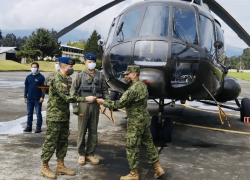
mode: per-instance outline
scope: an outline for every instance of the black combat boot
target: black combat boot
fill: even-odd
[[[41,128],[37,128],[35,131],[35,133],[41,133],[41,131],[42,133]]]
[[[32,132],[32,128],[27,126],[23,131],[26,132]]]

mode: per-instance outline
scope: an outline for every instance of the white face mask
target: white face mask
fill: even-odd
[[[87,67],[88,65],[88,69],[93,70],[91,69],[95,69],[96,65],[96,63],[88,63]]]
[[[37,73],[37,68],[31,68],[31,72],[34,74]]]
[[[55,64],[55,69],[58,70],[60,69],[60,65],[59,64]]]

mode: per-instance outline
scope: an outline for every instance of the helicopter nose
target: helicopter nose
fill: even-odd
[[[162,70],[150,68],[142,68],[140,71],[140,78],[139,80],[143,82],[147,85],[148,89],[150,95],[154,97],[165,96],[167,95],[167,91],[166,76],[164,72]]]

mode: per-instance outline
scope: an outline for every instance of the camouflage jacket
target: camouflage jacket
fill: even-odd
[[[71,95],[75,95],[80,96],[79,91],[79,90],[81,86],[83,73],[86,73],[87,74],[92,78],[88,71],[87,70],[83,70],[85,71],[79,72],[76,76],[76,77],[73,82],[72,85],[70,92]],[[103,99],[110,99],[110,96],[108,90],[108,86],[105,79],[104,75],[102,75],[102,80],[101,84]],[[78,104],[74,103],[71,105],[75,106]]]
[[[148,93],[146,85],[142,82],[138,81],[136,81],[127,89],[129,90],[125,91],[120,99],[116,101],[111,101],[105,100],[103,105],[106,107],[116,109],[125,107],[128,118],[144,118],[149,117],[149,114],[147,110],[147,107]]]
[[[59,73],[57,72],[53,72],[51,73],[47,76],[45,80],[45,84],[46,86],[50,86],[51,81],[55,78],[52,78],[57,74]],[[71,88],[72,82],[72,78],[69,76],[65,77],[67,78],[69,89]],[[47,94],[50,92],[48,91],[44,92]]]
[[[58,72],[54,72],[50,73],[46,78],[45,81],[45,85],[50,86],[50,82],[57,73]]]
[[[45,85],[50,86],[50,82],[53,78],[58,72],[54,72],[50,73],[46,78],[45,81]],[[72,78],[69,76],[67,76],[68,83],[71,88],[72,81]]]
[[[65,79],[60,72],[56,74],[52,77],[51,77],[49,93],[49,98],[47,108],[47,113],[46,120],[51,121],[68,121],[70,117],[69,103],[73,103],[85,101],[85,98],[83,97],[74,96],[69,94],[69,89],[67,77]]]

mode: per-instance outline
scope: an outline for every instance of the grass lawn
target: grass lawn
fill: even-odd
[[[250,81],[250,73],[236,72],[228,72],[228,76],[229,76],[241,79],[245,80]]]
[[[0,60],[0,71],[22,71],[27,70],[25,71],[30,71],[30,64],[22,64],[9,60]],[[55,71],[54,64],[56,63],[52,62],[42,61],[38,61],[40,68],[38,69],[42,72],[47,72],[45,71],[51,72]],[[245,80],[250,81],[250,73],[236,72],[228,72],[228,76],[229,76],[242,79]],[[81,64],[77,64],[75,65],[74,66],[74,70],[83,70],[85,67],[85,65]]]
[[[30,71],[31,64],[22,64],[9,60],[0,60],[0,71],[23,71],[25,70]],[[38,61],[39,65],[39,71],[44,72],[48,71],[49,72],[55,71],[54,64],[55,64],[54,62]],[[74,66],[74,70],[81,70],[85,68],[85,65],[81,64],[77,64],[75,65]]]

